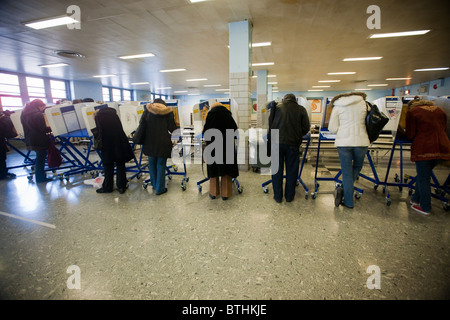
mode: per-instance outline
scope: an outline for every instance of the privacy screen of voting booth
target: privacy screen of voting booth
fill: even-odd
[[[122,125],[124,131],[127,136],[131,135],[131,133],[137,129],[140,119],[144,111],[145,105],[149,102],[139,102],[141,103],[133,102],[123,104],[119,107],[120,111],[120,118]]]
[[[93,104],[91,105],[82,107],[81,109],[82,113],[83,120],[85,124],[86,130],[88,136],[92,136],[92,132],[91,130],[96,127],[95,119],[94,115],[96,111],[102,108],[107,108],[108,106],[107,104],[103,104],[99,105],[97,104]]]

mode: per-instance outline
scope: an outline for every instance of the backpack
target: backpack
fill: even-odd
[[[367,113],[366,118],[366,127],[370,143],[372,143],[377,140],[382,130],[388,122],[389,118],[382,112],[379,109],[376,105],[366,101],[366,109]],[[370,107],[370,110],[367,108]]]

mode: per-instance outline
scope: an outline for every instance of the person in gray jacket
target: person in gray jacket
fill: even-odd
[[[305,108],[297,103],[295,95],[291,94],[286,94],[283,99],[282,103],[278,103],[271,111],[269,119],[269,130],[278,130],[279,142],[270,140],[271,148],[271,155],[272,161],[278,161],[278,168],[277,172],[272,172],[272,182],[274,193],[274,198],[276,202],[281,203],[283,196],[283,181],[284,165],[286,168],[285,197],[287,202],[291,202],[295,196],[295,189],[299,170],[300,158],[300,154],[299,149],[304,135],[308,133],[310,129],[310,124],[307,112]],[[269,136],[273,137],[273,131]]]

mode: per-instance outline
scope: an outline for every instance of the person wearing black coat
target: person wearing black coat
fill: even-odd
[[[171,136],[172,134],[177,128],[174,118],[173,108],[167,107],[164,100],[156,98],[153,103],[147,104],[142,116],[145,123],[145,136],[143,146],[143,153],[148,156],[149,162],[149,166],[150,180],[151,184],[155,190],[155,195],[160,195],[166,192],[165,179],[167,159],[171,158],[172,148],[173,146]]]
[[[269,144],[275,143],[277,150],[271,150],[272,162],[276,161],[274,157],[278,157],[278,172],[272,172],[272,182],[274,194],[274,198],[276,202],[281,203],[283,196],[283,179],[284,167],[286,167],[285,192],[285,198],[287,202],[293,201],[295,194],[295,189],[298,176],[300,160],[299,157],[300,155],[299,150],[303,136],[309,132],[310,128],[310,124],[307,112],[305,108],[297,103],[295,95],[291,94],[286,94],[283,98],[282,102],[272,106],[271,113],[269,119],[269,130],[278,130],[279,142],[273,142],[271,138]]]
[[[115,109],[107,107],[99,109],[95,113],[95,119],[96,127],[94,131],[94,139],[97,139],[104,168],[104,180],[101,188],[97,189],[96,193],[109,193],[113,192],[114,184],[114,168],[116,165],[117,171],[116,184],[119,191],[122,195],[126,190],[127,186],[126,169],[126,163],[134,158],[134,154],[127,137],[124,131],[120,120]]]
[[[12,179],[16,177],[16,175],[12,173],[8,172],[8,169],[6,164],[6,160],[7,156],[6,156],[8,149],[6,143],[6,138],[14,136],[12,135],[17,135],[16,129],[15,129],[13,124],[10,119],[10,112],[8,111],[2,112],[0,106],[0,166],[0,180],[8,179]],[[4,122],[1,120],[5,120]]]
[[[50,145],[50,138],[51,129],[47,125],[43,112],[46,107],[45,103],[39,99],[35,99],[26,105],[21,114],[21,122],[23,127],[25,142],[28,150],[33,150],[36,152],[35,167],[35,179],[37,183],[46,182],[53,180],[46,177],[45,168],[45,162],[47,155],[47,151]]]
[[[206,143],[205,151],[204,155],[207,166],[207,175],[210,181],[210,188],[209,195],[213,200],[221,193],[223,201],[232,196],[232,179],[239,175],[239,171],[237,161],[237,153],[235,145],[235,137],[234,133],[238,128],[236,123],[232,116],[232,114],[225,106],[218,102],[211,106],[207,115],[204,127],[202,132]],[[219,147],[215,142],[214,133],[221,133],[223,144]],[[233,155],[227,155],[227,150],[233,150]],[[209,129],[215,129],[219,131],[212,131],[207,135]],[[212,143],[214,147],[209,147]],[[228,134],[226,130],[230,130]]]

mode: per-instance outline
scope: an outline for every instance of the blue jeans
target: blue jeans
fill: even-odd
[[[149,156],[149,166],[150,180],[151,184],[155,190],[156,193],[160,193],[164,191],[165,187],[165,180],[166,168],[167,158],[159,157],[153,157]]]
[[[415,162],[417,174],[416,179],[415,187],[415,191],[411,198],[412,201],[420,204],[421,209],[426,212],[431,212],[431,185],[430,181],[431,177],[431,173],[433,169],[441,160],[427,160],[425,161],[417,161]]]
[[[299,170],[300,159],[299,158],[299,147],[281,144],[279,146],[279,167],[277,172],[272,175],[272,182],[274,194],[274,198],[277,202],[281,202],[283,195],[283,183],[284,163],[286,166],[285,198],[288,202],[293,200],[295,195],[295,191]]]
[[[348,207],[354,207],[353,198],[354,183],[359,175],[364,163],[364,159],[368,149],[368,147],[337,147],[338,152],[342,171],[342,180],[344,199],[344,205]]]

